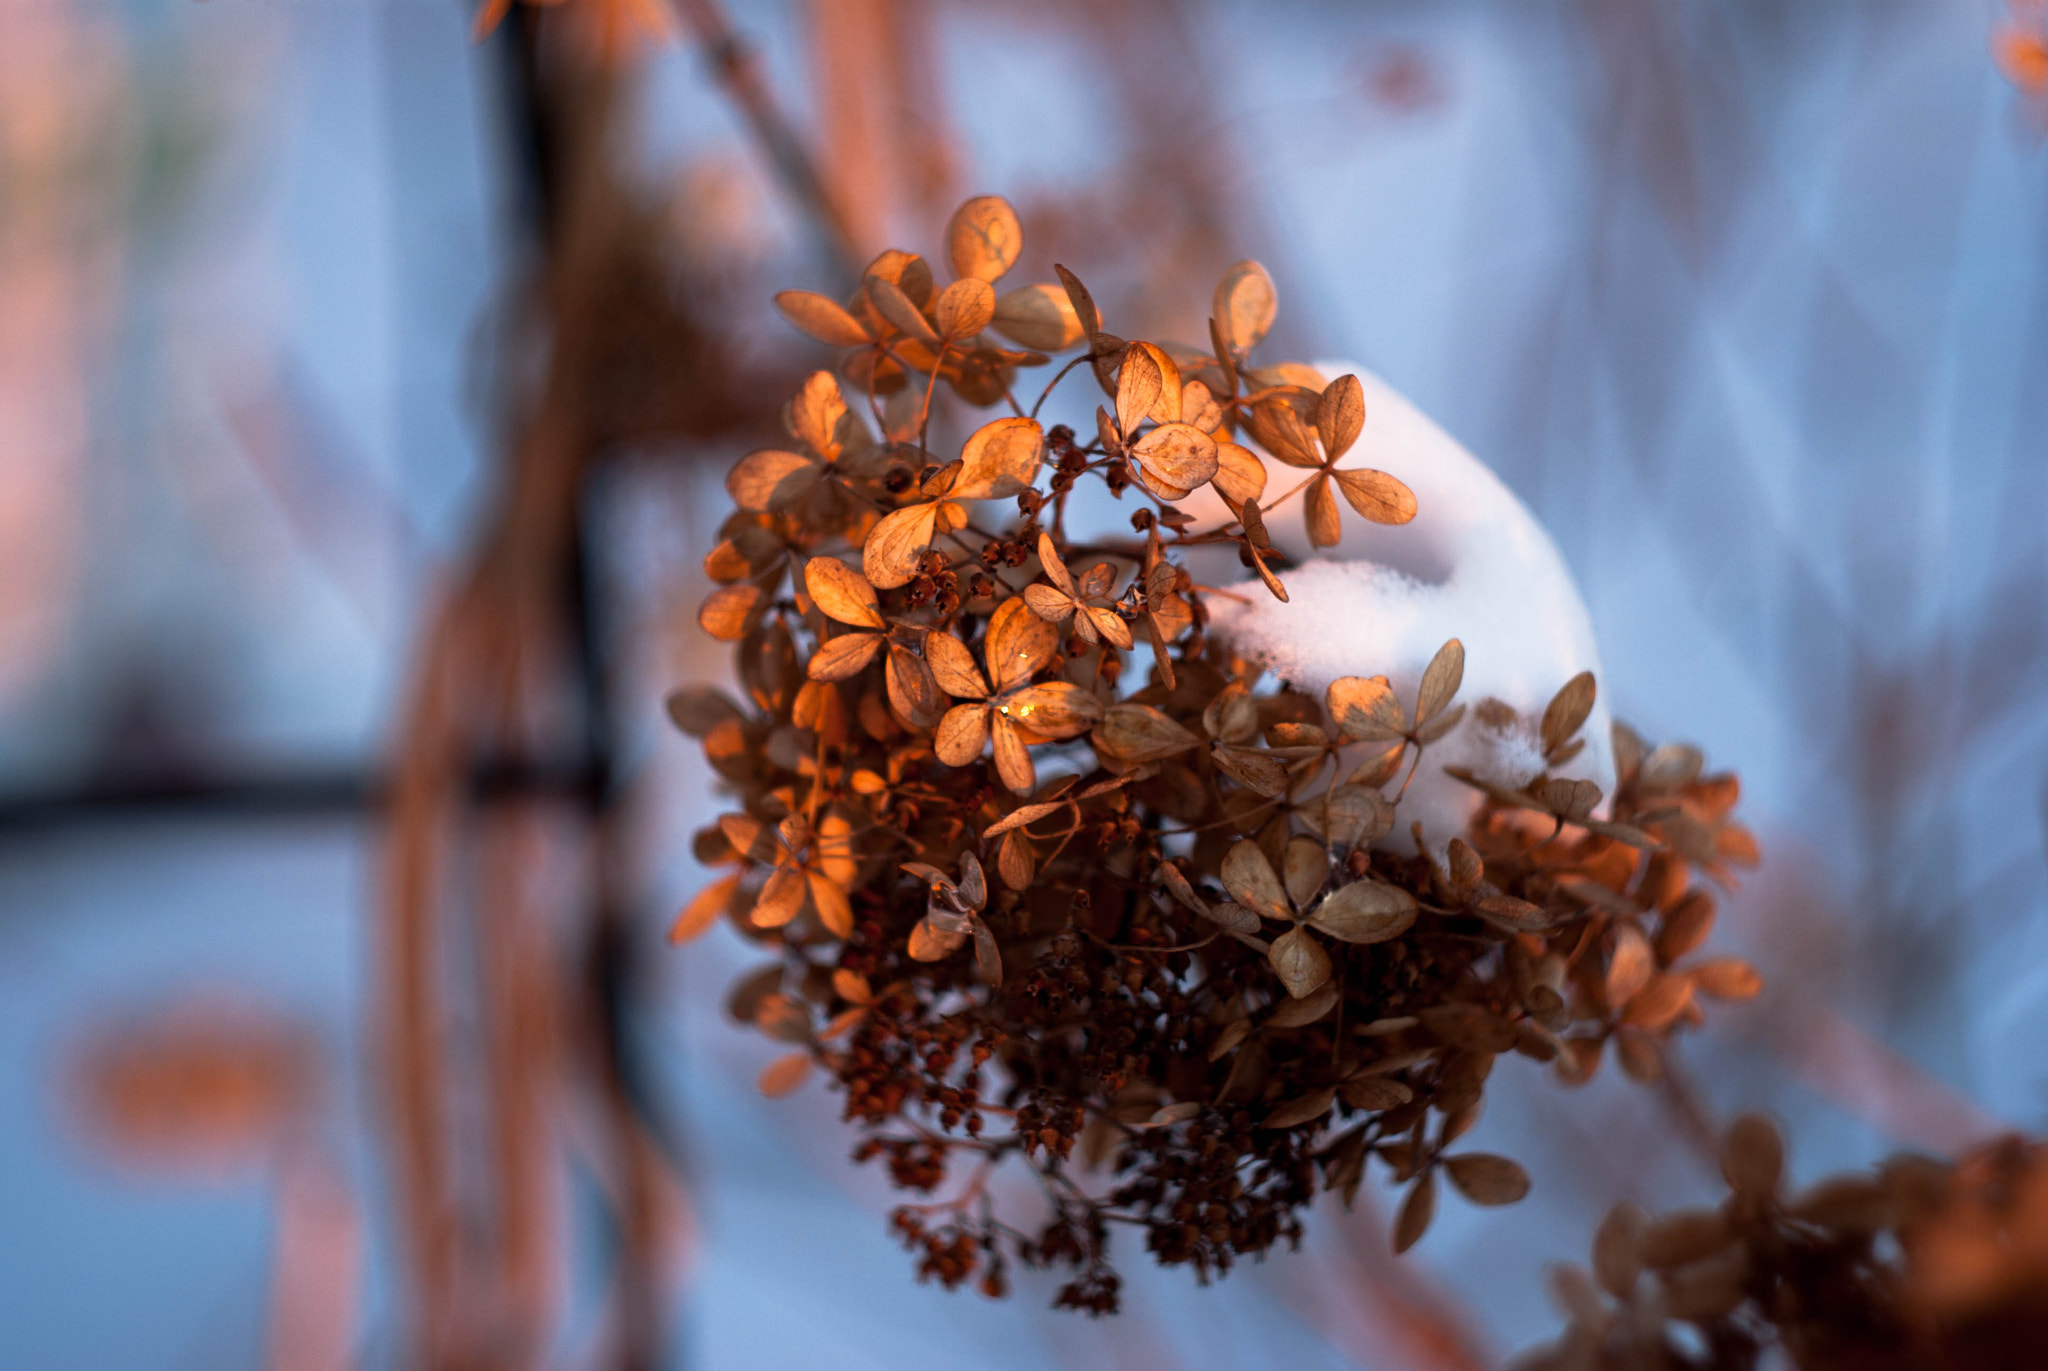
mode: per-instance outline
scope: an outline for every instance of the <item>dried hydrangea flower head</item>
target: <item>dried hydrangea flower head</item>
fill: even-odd
[[[1588,1078],[1610,1049],[1632,1076],[1655,1077],[1669,1036],[1702,1020],[1701,997],[1746,998],[1758,988],[1746,965],[1698,957],[1732,868],[1754,861],[1754,843],[1730,817],[1738,787],[1685,746],[1655,749],[1615,729],[1613,789],[1567,774],[1597,700],[1591,673],[1552,681],[1538,710],[1463,696],[1464,647],[1443,642],[1411,687],[1364,660],[1315,691],[1272,678],[1205,631],[1216,592],[1188,569],[1207,550],[1232,551],[1278,603],[1294,562],[1267,524],[1299,507],[1315,542],[1333,541],[1351,517],[1393,526],[1418,513],[1408,485],[1358,459],[1366,392],[1359,379],[1254,357],[1277,311],[1272,282],[1255,262],[1233,265],[1216,288],[1207,351],[1113,336],[1078,278],[999,289],[1023,242],[1010,206],[985,196],[962,206],[945,233],[948,282],[912,253],[884,252],[850,300],[786,291],[777,302],[794,325],[841,356],[806,382],[786,414],[791,442],[741,459],[700,623],[733,647],[742,700],[697,689],[670,698],[676,724],[702,741],[735,809],[696,837],[699,860],[728,868],[676,921],[678,940],[725,920],[771,956],[733,990],[731,1013],[789,1047],[760,1083],[781,1094],[823,1068],[861,1137],[855,1152],[922,1196],[893,1217],[923,1276],[1001,1294],[1017,1265],[1063,1271],[1057,1304],[1102,1313],[1117,1307],[1111,1222],[1139,1227],[1153,1259],[1211,1276],[1300,1236],[1303,1211],[1321,1189],[1352,1197],[1373,1163],[1408,1183],[1395,1245],[1421,1238],[1443,1182],[1480,1205],[1519,1200],[1529,1181],[1511,1159],[1456,1150],[1502,1054],[1551,1063],[1566,1082]],[[1469,730],[1518,734],[1532,764],[1516,777],[1455,773],[1476,800],[1460,835],[1418,844],[1405,804],[1419,773],[1435,779]],[[1048,1208],[1029,1229],[998,1209],[988,1178],[1005,1166],[1037,1177]],[[1093,383],[1102,391],[1091,434],[1036,418],[1057,387]],[[1131,531],[1082,536],[1089,509],[1119,501]],[[1269,498],[1264,450],[1305,476]],[[1020,376],[1072,352],[1034,397],[1020,394]],[[958,414],[1003,409],[941,441]]]
[[[1561,1338],[1520,1358],[1519,1371],[1621,1371],[1639,1366],[1749,1371],[1774,1349],[1799,1368],[1871,1371],[1981,1371],[2038,1366],[2048,1327],[2048,1147],[2010,1135],[1983,1145],[1953,1164],[1919,1155],[1896,1155],[1868,1174],[1835,1176],[1794,1195],[1784,1184],[1784,1142],[1769,1119],[1749,1114],[1734,1120],[1721,1146],[1721,1161],[1730,1196],[1717,1207],[1679,1210],[1653,1218],[1632,1204],[1610,1211],[1594,1236],[1591,1270],[1564,1266],[1552,1272],[1552,1293],[1570,1322]]]

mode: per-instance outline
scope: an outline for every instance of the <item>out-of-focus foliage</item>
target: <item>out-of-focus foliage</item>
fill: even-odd
[[[2048,1147],[2013,1134],[1990,1141],[1951,1162],[1913,1153],[1893,1156],[1868,1173],[1833,1176],[1795,1194],[1785,1187],[1784,1143],[1774,1123],[1753,1113],[1735,1119],[1721,1144],[1721,1164],[1730,1192],[1723,1204],[1650,1216],[1631,1203],[1610,1210],[1594,1238],[1591,1273],[1571,1265],[1552,1271],[1552,1289],[1571,1326],[1553,1346],[1531,1352],[1515,1363],[1521,1371],[1750,1370],[1775,1349],[1803,1371],[1968,1371],[2036,1365],[2048,1330]]]

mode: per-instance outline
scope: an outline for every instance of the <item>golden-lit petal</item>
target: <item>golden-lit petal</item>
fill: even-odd
[[[887,626],[879,610],[877,592],[864,576],[835,557],[814,557],[806,565],[804,571],[805,588],[822,612],[837,622],[861,628],[881,629]]]
[[[1003,693],[1043,669],[1058,649],[1059,630],[1032,612],[1020,597],[1003,601],[991,616],[984,646],[984,653],[995,690]]]
[[[929,548],[934,536],[938,507],[935,502],[923,502],[897,510],[883,517],[869,533],[863,551],[863,567],[867,580],[878,589],[893,589],[906,584],[916,575],[919,560]]]
[[[988,707],[982,703],[956,705],[943,716],[935,738],[934,751],[941,762],[952,767],[965,766],[979,757],[988,737]]]
[[[934,630],[927,634],[923,642],[925,657],[941,689],[954,698],[974,700],[985,698],[989,693],[989,688],[968,649],[950,632]]]
[[[1007,719],[998,715],[991,720],[991,730],[994,742],[994,753],[998,773],[1006,786],[1015,794],[1029,794],[1036,784],[1035,771],[1027,747]]]
[[[1259,262],[1245,259],[1227,269],[1215,290],[1212,305],[1218,333],[1229,348],[1240,356],[1257,346],[1270,330],[1277,315],[1277,295],[1270,276]]]
[[[948,495],[951,499],[1009,499],[1030,487],[1035,479],[1043,451],[1044,437],[1038,422],[1025,416],[1013,416],[996,420],[979,428],[962,447],[962,467]]]
[[[957,276],[993,282],[1012,269],[1022,249],[1023,233],[1015,210],[1001,196],[987,195],[973,198],[962,204],[949,221],[946,238],[948,260]]]

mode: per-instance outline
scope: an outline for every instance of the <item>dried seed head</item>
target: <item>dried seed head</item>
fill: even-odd
[[[1443,1151],[1479,1118],[1494,1056],[1515,1049],[1582,1081],[1612,1042],[1631,1076],[1654,1076],[1665,1040],[1701,1017],[1699,997],[1741,999],[1757,989],[1746,963],[1694,958],[1712,924],[1712,901],[1694,881],[1753,856],[1730,778],[1708,776],[1695,749],[1632,747],[1612,797],[1540,773],[1520,791],[1480,782],[1487,805],[1446,850],[1411,842],[1402,781],[1468,720],[1523,734],[1553,767],[1576,749],[1595,691],[1590,676],[1564,682],[1539,724],[1494,701],[1462,702],[1464,647],[1447,641],[1407,698],[1366,660],[1318,700],[1268,682],[1203,639],[1208,594],[1179,563],[1189,542],[1233,542],[1275,599],[1287,599],[1265,513],[1265,465],[1235,434],[1304,469],[1301,497],[1319,541],[1335,539],[1343,506],[1385,523],[1413,517],[1414,495],[1386,474],[1344,466],[1365,420],[1358,380],[1253,359],[1276,319],[1272,280],[1254,262],[1234,265],[1214,291],[1209,353],[1114,336],[1081,281],[994,286],[1021,258],[1022,226],[998,197],[965,204],[944,234],[947,283],[912,253],[882,253],[849,303],[786,291],[778,307],[809,338],[845,351],[840,372],[812,374],[788,409],[789,442],[737,462],[700,624],[733,647],[741,695],[679,691],[669,709],[739,800],[695,850],[721,872],[675,923],[679,940],[726,919],[775,958],[733,994],[734,1017],[792,1048],[762,1073],[769,1094],[826,1076],[860,1137],[855,1153],[916,1194],[966,1184],[965,1195],[899,1210],[891,1222],[927,1277],[1001,1294],[1011,1262],[1065,1271],[1059,1306],[1105,1313],[1119,1298],[1106,1240],[1112,1221],[1142,1226],[1154,1258],[1211,1276],[1299,1237],[1316,1184],[1353,1196],[1375,1163],[1410,1187],[1394,1224],[1397,1249],[1423,1237],[1443,1184],[1483,1206],[1518,1201],[1530,1180],[1510,1157]],[[1090,364],[1107,400],[1089,434],[1031,419],[1022,379],[1063,348]],[[998,1161],[1039,1175],[1046,1214],[1024,1233],[966,1178]],[[1129,482],[1144,488],[1130,537],[1077,547],[1065,530],[1069,505],[1118,495]],[[1631,1229],[1595,1259],[1609,1290],[1676,1240]],[[1175,503],[1206,484],[1228,502],[1229,522],[1206,529]],[[1744,1193],[1769,1191],[1757,1142],[1730,1151]],[[1141,638],[1153,671],[1130,671]]]

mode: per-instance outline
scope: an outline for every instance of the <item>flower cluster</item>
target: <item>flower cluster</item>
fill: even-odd
[[[790,442],[739,461],[701,625],[734,648],[744,700],[695,689],[671,697],[671,714],[704,748],[737,807],[696,838],[700,861],[731,868],[680,915],[679,941],[724,919],[774,956],[733,991],[731,1012],[791,1048],[761,1079],[775,1095],[822,1068],[842,1092],[857,1151],[917,1195],[893,1220],[925,1276],[1001,1294],[1018,1264],[1066,1272],[1056,1303],[1101,1314],[1117,1307],[1111,1225],[1134,1227],[1155,1259],[1212,1275],[1300,1236],[1303,1210],[1321,1189],[1352,1198],[1371,1164],[1408,1184],[1394,1239],[1404,1249],[1428,1228],[1441,1180],[1480,1205],[1519,1200],[1529,1181],[1512,1159],[1458,1149],[1498,1058],[1519,1055],[1581,1082],[1612,1052],[1633,1077],[1655,1077],[1669,1035],[1702,1019],[1702,997],[1746,998],[1759,987],[1747,964],[1699,956],[1732,868],[1755,860],[1750,836],[1730,818],[1738,787],[1687,746],[1650,747],[1619,730],[1615,793],[1543,772],[1517,790],[1468,775],[1481,807],[1466,833],[1425,835],[1400,813],[1408,782],[1455,729],[1519,731],[1554,769],[1576,756],[1596,689],[1590,674],[1563,681],[1539,720],[1491,699],[1460,702],[1464,649],[1449,641],[1407,699],[1365,662],[1318,698],[1272,680],[1206,630],[1208,596],[1183,565],[1187,548],[1225,544],[1282,601],[1287,588],[1265,521],[1297,494],[1314,545],[1336,543],[1344,513],[1393,524],[1414,517],[1415,497],[1391,475],[1344,464],[1365,420],[1359,381],[1252,359],[1276,317],[1272,281],[1251,261],[1223,275],[1204,351],[1112,336],[1079,279],[996,290],[1023,241],[1009,205],[990,196],[963,205],[945,235],[950,283],[909,252],[883,253],[849,301],[785,291],[783,314],[842,359],[806,381],[785,414]],[[1091,435],[1036,419],[1053,388],[1081,369],[1103,393]],[[1128,537],[1070,537],[1068,515],[1081,497],[1132,504]],[[1008,412],[939,447],[944,399]],[[1305,473],[1301,486],[1266,500],[1266,468],[1247,441]],[[1024,1227],[1000,1200],[1024,1176],[1043,1189],[1038,1218]],[[1207,485],[1230,515],[1205,529],[1178,504]],[[1078,348],[1027,409],[1018,376]]]
[[[2048,1146],[2011,1135],[1985,1144],[1953,1163],[1911,1153],[1893,1157],[1868,1174],[1835,1176],[1793,1196],[1784,1191],[1782,1138],[1767,1118],[1746,1114],[1730,1126],[1720,1151],[1730,1195],[1721,1205],[1650,1216],[1630,1203],[1613,1208],[1596,1232],[1590,1270],[1566,1265],[1552,1272],[1552,1292],[1571,1321],[1565,1335],[1519,1360],[1520,1371],[1601,1371],[1648,1366],[1703,1371],[1748,1371],[1774,1352],[1811,1371],[1938,1371],[2037,1365],[2048,1328]]]

